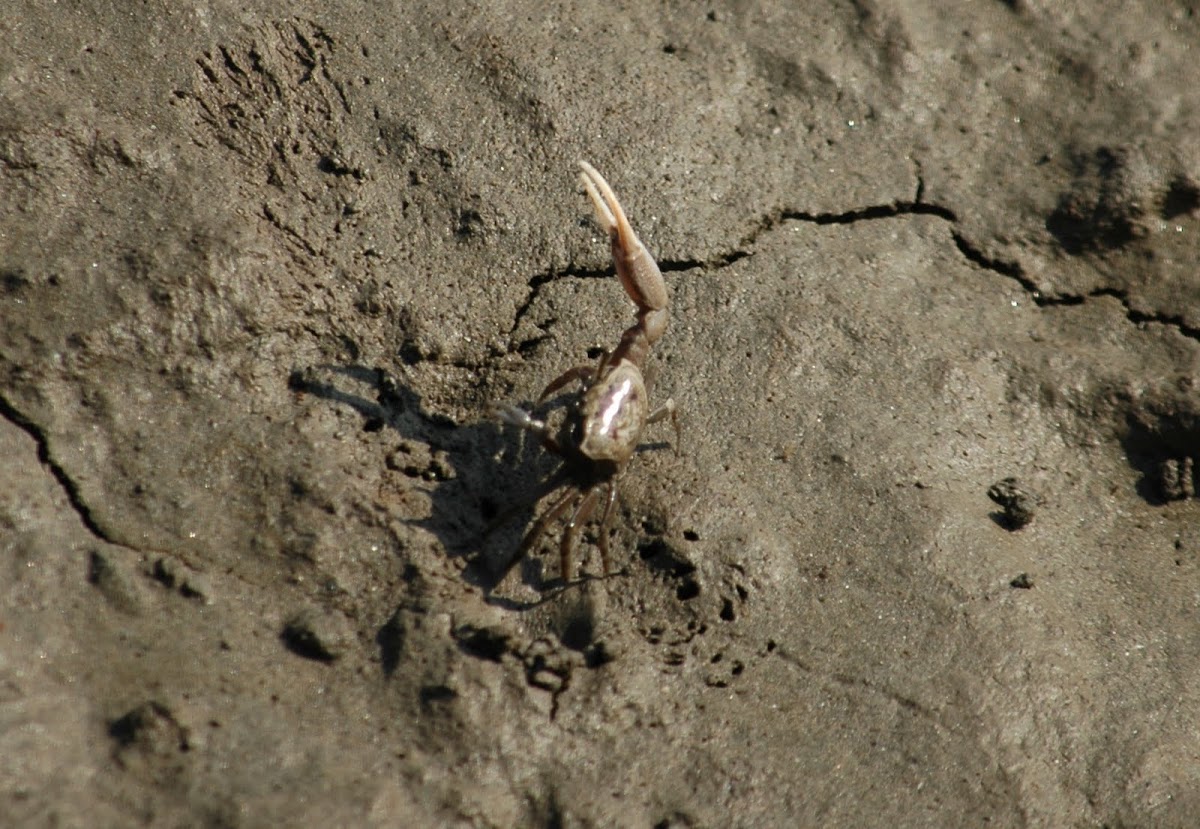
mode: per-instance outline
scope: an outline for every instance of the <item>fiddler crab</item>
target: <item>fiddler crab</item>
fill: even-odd
[[[596,364],[574,366],[549,383],[539,397],[538,406],[570,382],[579,381],[582,389],[557,435],[551,427],[524,409],[508,404],[497,407],[495,414],[502,421],[536,434],[545,449],[564,459],[561,469],[547,481],[546,492],[565,488],[527,532],[509,566],[524,556],[554,521],[566,516],[559,546],[562,583],[571,581],[571,555],[578,529],[588,523],[599,502],[604,504],[599,528],[598,543],[604,575],[610,572],[608,536],[617,495],[617,480],[637,448],[644,426],[670,417],[676,433],[676,453],[679,441],[679,426],[674,402],[670,399],[651,412],[643,369],[651,346],[663,336],[668,323],[668,300],[665,283],[659,268],[634,231],[609,184],[589,163],[581,161],[581,180],[594,207],[598,223],[609,236],[617,277],[636,308],[636,323],[625,330],[615,349],[603,352]]]

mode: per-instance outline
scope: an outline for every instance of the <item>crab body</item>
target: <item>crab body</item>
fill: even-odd
[[[640,369],[630,361],[623,361],[585,391],[580,408],[578,424],[578,453],[594,463],[610,463],[620,468],[629,460],[635,450],[649,415],[647,390]]]
[[[564,466],[551,482],[565,481],[565,489],[528,530],[513,562],[523,556],[553,522],[566,515],[560,546],[562,580],[571,581],[570,556],[578,529],[589,521],[602,495],[604,505],[598,539],[604,573],[609,572],[608,535],[617,494],[616,481],[635,452],[645,426],[670,416],[679,435],[674,403],[670,400],[652,412],[642,369],[651,346],[665,333],[668,317],[668,299],[662,274],[633,230],[610,186],[591,165],[580,161],[583,172],[581,178],[596,211],[597,220],[610,237],[614,263],[620,283],[637,308],[637,321],[624,332],[616,348],[603,354],[597,364],[573,367],[548,384],[539,399],[539,404],[572,381],[581,381],[582,392],[562,431],[556,437],[544,421],[514,405],[501,405],[496,412],[501,420],[538,434],[545,449],[564,458]]]

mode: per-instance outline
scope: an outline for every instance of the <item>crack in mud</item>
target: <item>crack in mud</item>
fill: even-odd
[[[956,229],[951,234],[956,247],[964,258],[983,269],[1000,274],[1017,282],[1039,308],[1080,305],[1093,298],[1110,297],[1119,300],[1131,324],[1156,323],[1172,327],[1190,339],[1200,340],[1200,328],[1187,325],[1182,316],[1140,311],[1132,307],[1127,291],[1105,287],[1095,289],[1084,294],[1061,294],[1046,297],[1018,262],[989,257]],[[760,235],[788,220],[801,221],[820,225],[845,224],[911,215],[933,215],[953,225],[958,222],[956,214],[948,207],[920,201],[924,183],[920,181],[915,199],[911,201],[897,201],[890,204],[870,206],[841,213],[810,213],[802,211],[782,211],[764,221],[738,247],[748,247]],[[731,263],[750,254],[741,250],[718,257],[717,266]],[[705,267],[711,264],[696,262],[694,266]],[[678,271],[686,268],[671,268]]]
[[[1081,304],[1089,298],[1105,296],[1115,298],[1121,303],[1130,322],[1136,324],[1155,323],[1174,328],[1185,337],[1200,341],[1200,327],[1191,326],[1185,323],[1182,315],[1170,315],[1163,313],[1149,313],[1137,310],[1131,306],[1127,292],[1111,288],[1100,288],[1092,291],[1084,296],[1057,303],[1058,304]]]
[[[866,678],[839,672],[827,675],[830,680],[847,689],[861,689],[890,701],[900,707],[921,716],[941,726],[940,718],[925,705],[914,698],[895,691],[888,687],[873,682]]]
[[[920,716],[941,727],[945,725],[938,713],[915,698],[899,692],[864,677],[838,671],[828,672],[817,667],[805,659],[785,648],[780,647],[775,650],[781,660],[806,673],[823,680],[827,686],[838,686],[849,692],[863,691],[870,695],[887,700],[901,708]]]
[[[77,485],[62,466],[53,459],[50,451],[49,440],[43,428],[19,411],[4,397],[0,395],[0,415],[26,433],[34,440],[37,447],[37,456],[40,463],[49,470],[63,491],[69,503],[86,529],[96,538],[106,543],[120,547],[128,547],[109,537],[108,533],[101,528],[83,498]]]
[[[815,213],[793,210],[781,210],[765,218],[730,251],[715,254],[707,259],[661,259],[657,263],[663,273],[685,272],[698,269],[720,270],[754,254],[748,249],[761,235],[770,231],[787,221],[802,221],[820,225],[843,224],[908,215],[934,215],[952,222],[957,220],[955,214],[947,208],[919,201],[922,188],[918,187],[917,198],[912,201],[896,201],[889,204],[871,206],[838,213]],[[514,315],[513,323],[506,336],[511,337],[539,297],[542,286],[563,278],[611,278],[616,271],[611,267],[598,269],[570,267],[537,273],[528,279],[529,294]],[[513,348],[517,351],[525,351],[548,337],[548,335],[521,342]]]
[[[959,221],[954,211],[942,205],[923,201],[924,182],[919,180],[915,196],[912,200],[897,200],[887,204],[871,205],[846,211],[815,213],[801,210],[781,209],[765,217],[731,250],[715,254],[706,259],[670,259],[657,262],[663,274],[695,270],[719,270],[754,255],[750,249],[759,237],[790,220],[818,225],[840,225],[914,215],[934,216],[954,225]],[[1082,295],[1074,294],[1044,295],[1018,262],[990,257],[959,231],[953,230],[951,234],[957,250],[969,262],[985,270],[1000,274],[1017,282],[1038,308],[1080,305],[1092,298],[1111,297],[1122,303],[1127,319],[1133,324],[1156,323],[1172,327],[1188,338],[1200,340],[1200,328],[1187,325],[1182,315],[1142,312],[1132,307],[1128,292],[1112,288],[1099,288]],[[615,273],[612,268],[591,269],[568,267],[536,274],[527,280],[529,294],[517,310],[507,336],[511,337],[539,297],[542,286],[562,278],[609,278]],[[517,343],[512,349],[523,354],[550,337],[549,333]]]
[[[1102,297],[1112,297],[1122,304],[1127,320],[1133,324],[1156,323],[1175,328],[1183,336],[1200,341],[1200,328],[1188,325],[1182,315],[1173,315],[1140,311],[1133,307],[1127,291],[1108,287],[1097,288],[1084,294],[1058,294],[1047,297],[1026,274],[1018,262],[989,257],[956,230],[952,237],[960,253],[970,262],[984,269],[1000,274],[1017,282],[1038,308],[1082,305],[1090,299]]]
[[[302,248],[311,258],[317,258],[317,251],[308,241],[304,235],[287,224],[269,205],[264,203],[262,207],[262,215],[267,221],[287,238]]]
[[[510,339],[516,331],[539,297],[542,286],[563,278],[577,278],[584,279],[610,277],[615,272],[612,268],[590,269],[570,266],[564,269],[547,271],[536,274],[527,280],[529,294],[515,312],[512,325],[505,336]],[[515,345],[512,350],[525,353],[542,341],[549,338],[549,333],[542,336],[530,338]],[[536,326],[541,330],[545,330],[543,326]]]
[[[752,254],[745,249],[754,244],[760,236],[788,221],[796,221],[820,225],[852,224],[861,221],[872,221],[909,215],[932,215],[951,223],[957,222],[957,215],[951,210],[943,206],[922,201],[923,183],[919,183],[914,200],[897,200],[887,204],[871,205],[846,211],[815,213],[801,210],[783,209],[763,218],[753,230],[741,240],[734,251],[715,257],[707,263],[695,263],[700,266],[720,267],[737,261]]]

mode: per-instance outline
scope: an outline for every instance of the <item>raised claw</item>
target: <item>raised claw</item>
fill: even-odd
[[[638,308],[641,333],[647,347],[659,339],[666,330],[668,318],[668,299],[665,283],[659,268],[634,231],[612,189],[600,173],[586,161],[580,161],[582,182],[595,209],[598,222],[609,236],[617,275],[625,291]]]

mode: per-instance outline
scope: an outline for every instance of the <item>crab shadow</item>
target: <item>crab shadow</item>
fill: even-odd
[[[518,555],[524,533],[533,521],[540,499],[564,484],[557,458],[547,455],[533,437],[489,419],[464,424],[429,409],[411,386],[384,369],[356,364],[315,366],[293,372],[288,381],[293,392],[309,395],[352,410],[361,417],[364,432],[388,432],[397,436],[380,460],[387,468],[385,477],[397,479],[397,490],[421,493],[430,500],[427,517],[409,517],[405,508],[388,506],[400,523],[427,531],[436,537],[448,556],[461,561],[463,579],[483,592],[489,603],[513,609],[530,609],[552,600],[562,592],[600,578],[620,577],[621,573],[603,577],[581,576],[564,585],[550,556]],[[521,601],[496,594],[495,589],[512,577],[537,592],[538,599]]]

